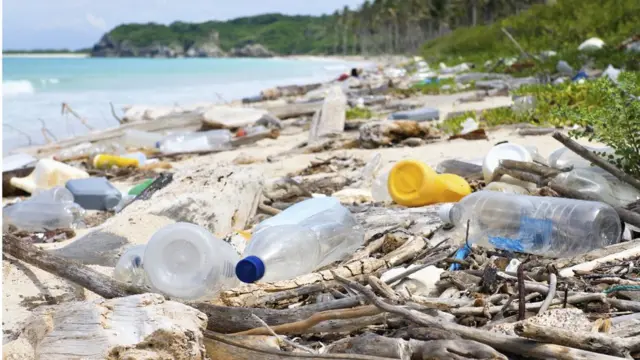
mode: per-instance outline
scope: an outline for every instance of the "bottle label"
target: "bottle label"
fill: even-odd
[[[521,216],[519,231],[518,237],[514,239],[510,238],[495,236],[489,236],[489,242],[497,248],[510,251],[523,252],[535,252],[544,249],[548,244],[552,234],[553,228],[553,222],[549,219],[539,219],[523,216]]]

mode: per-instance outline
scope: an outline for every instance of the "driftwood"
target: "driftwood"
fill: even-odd
[[[585,148],[581,145],[560,132],[554,132],[553,137],[575,153],[610,173],[622,181],[628,183],[640,191],[640,180],[636,179],[630,175],[625,173],[604,159]]]
[[[360,127],[359,132],[359,140],[362,147],[368,149],[394,145],[408,138],[420,138],[426,140],[435,140],[441,138],[441,132],[428,122],[418,122],[410,120],[395,120],[391,121],[372,121],[367,123]]]
[[[335,276],[346,286],[366,296],[368,300],[381,309],[404,317],[417,324],[423,326],[435,327],[455,333],[466,339],[473,340],[490,346],[497,350],[534,358],[543,359],[553,358],[560,359],[608,360],[619,359],[611,356],[558,345],[542,344],[535,342],[512,336],[500,334],[461,325],[439,321],[434,317],[417,311],[394,305],[388,304],[380,298],[376,297],[370,289],[341,277]]]
[[[518,335],[535,340],[591,351],[623,357],[632,352],[640,351],[640,337],[626,338],[613,337],[603,334],[571,331],[563,329],[547,326],[543,326],[525,322],[515,325],[515,331]]]
[[[411,339],[407,341],[395,338],[389,338],[373,334],[366,334],[361,336],[348,338],[334,342],[327,351],[332,352],[374,355],[392,358],[423,360],[447,360],[451,359],[455,360],[472,359],[507,359],[507,357],[488,346],[475,341],[458,339],[459,340],[443,340],[423,341]]]
[[[294,103],[282,105],[262,107],[265,109],[271,114],[280,119],[286,119],[298,117],[303,116],[308,116],[312,115],[317,111],[319,111],[322,107],[323,101],[318,101],[316,102],[298,103]]]

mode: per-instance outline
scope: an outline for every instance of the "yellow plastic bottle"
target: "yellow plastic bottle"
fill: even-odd
[[[464,178],[454,174],[438,174],[429,166],[419,161],[413,160],[404,160],[397,163],[391,170],[389,174],[388,185],[388,191],[394,201],[398,204],[410,207],[416,207],[439,203],[450,202],[457,202],[465,196],[471,193],[471,187]]]
[[[134,158],[130,158],[112,155],[104,154],[99,154],[93,157],[93,167],[98,169],[102,169],[109,168],[114,166],[119,167],[139,167],[139,160]]]

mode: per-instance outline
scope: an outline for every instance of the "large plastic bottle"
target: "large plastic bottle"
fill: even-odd
[[[439,210],[440,217],[446,222],[454,224],[462,237],[469,219],[469,241],[483,246],[540,255],[547,257],[563,257],[576,255],[619,242],[621,232],[621,222],[615,210],[610,206],[603,203],[551,197],[541,197],[522,195],[515,195],[489,191],[482,191],[469,195],[456,204],[443,204]]]
[[[604,202],[613,206],[625,206],[640,199],[640,192],[632,186],[626,183],[621,181],[609,173],[598,167],[592,167],[590,168],[579,168],[566,172],[562,172],[553,179],[551,183],[560,185],[580,192],[596,200]]]
[[[260,223],[254,230],[252,238],[243,254],[244,258],[236,265],[236,274],[241,281],[248,283],[259,281],[278,281],[309,273],[323,266],[342,259],[353,252],[364,243],[364,231],[353,216],[336,198],[327,197],[309,199],[291,206],[281,213]]]
[[[80,204],[84,209],[91,210],[112,210],[119,204],[122,198],[121,192],[117,189],[104,177],[94,178],[69,180],[66,184],[66,188],[72,193],[76,203]]]
[[[155,145],[164,153],[185,152],[196,151],[219,150],[225,150],[231,147],[232,134],[229,130],[223,129],[221,130],[214,130],[203,132],[199,132],[184,134],[169,135],[160,141]]]
[[[223,288],[231,288],[239,283],[234,275],[234,269],[240,257],[236,251],[229,243],[217,238],[205,229],[197,225],[188,223],[175,223],[167,226],[157,231],[147,243],[143,254],[141,249],[131,249],[122,256],[114,273],[120,279],[130,279],[134,282],[146,282],[154,289],[171,297],[191,300],[211,298]],[[139,264],[144,268],[145,279],[140,279]]]
[[[126,147],[137,148],[142,148],[155,149],[157,142],[162,140],[163,136],[160,134],[143,131],[132,129],[126,131],[122,137],[121,141]]]

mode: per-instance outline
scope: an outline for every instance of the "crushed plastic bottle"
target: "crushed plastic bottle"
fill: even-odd
[[[469,219],[469,241],[485,247],[528,253],[549,257],[560,257],[573,256],[616,243],[621,239],[621,222],[615,210],[605,203],[550,197],[541,197],[522,195],[514,195],[488,191],[481,191],[470,195],[455,204],[445,204],[440,207],[439,214],[443,221],[454,224],[462,237]]]
[[[560,147],[554,151],[549,155],[548,162],[549,166],[558,169],[564,169],[572,167],[575,168],[592,168],[591,163],[566,147]],[[585,146],[585,148],[598,154],[604,153],[605,156],[614,155],[615,151],[609,147],[593,147]]]
[[[237,264],[235,272],[238,278],[245,283],[252,283],[258,281],[274,281],[283,280],[309,273],[321,267],[342,259],[360,247],[364,241],[364,231],[349,210],[342,206],[337,199],[330,197],[322,197],[311,199],[295,204],[279,214],[262,222],[254,229],[252,238],[243,254],[243,259]]]
[[[7,224],[13,225],[20,230],[36,232],[43,232],[49,230],[68,228],[73,229],[79,227],[83,222],[85,210],[77,204],[72,202],[48,201],[42,199],[40,200],[26,200],[3,208],[3,221]]]
[[[177,223],[166,226],[155,233],[143,249],[137,248],[124,253],[121,257],[114,273],[120,279],[129,279],[133,282],[145,282],[152,288],[168,296],[190,300],[211,298],[222,289],[233,287],[239,283],[234,275],[234,269],[239,259],[239,255],[231,245],[216,237],[200,226],[188,223]],[[144,278],[139,270],[141,266],[144,272]]]
[[[561,173],[552,180],[552,184],[555,184],[578,191],[592,198],[614,206],[625,206],[640,199],[640,192],[632,186],[622,181],[599,167],[593,167],[589,168],[577,168],[571,171]]]
[[[214,130],[203,132],[199,132],[184,134],[180,134],[170,135],[164,138],[156,144],[157,148],[161,150],[164,153],[186,152],[195,151],[222,150],[226,150],[231,148],[232,133],[228,130],[224,129],[222,130]]]

